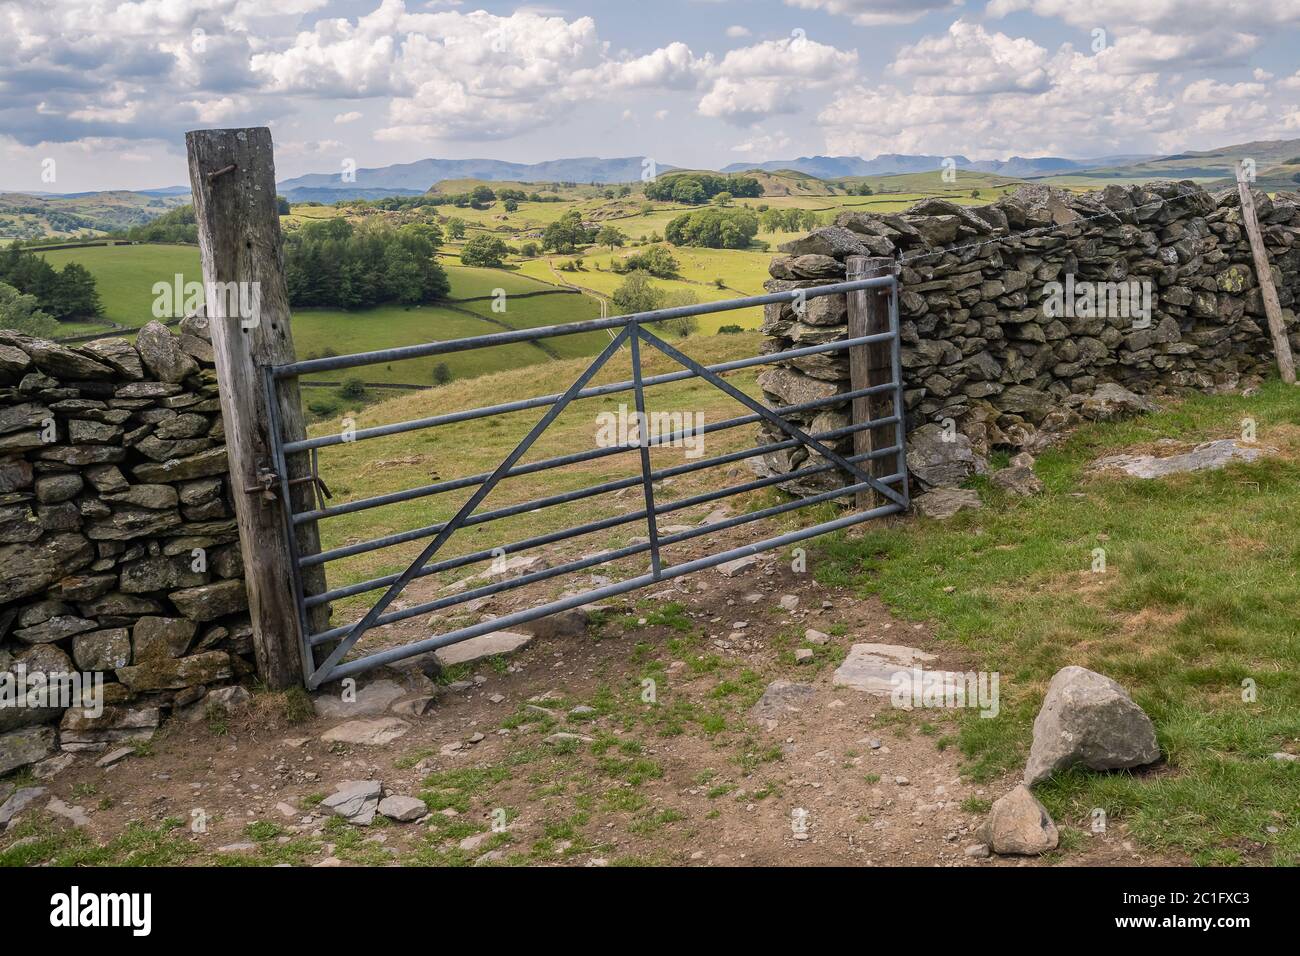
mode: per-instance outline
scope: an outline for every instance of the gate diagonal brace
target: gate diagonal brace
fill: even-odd
[[[433,540],[337,645],[322,664],[314,670],[309,681],[309,689],[316,689],[327,679],[331,671],[418,572],[470,515],[546,429],[571,402],[629,337],[631,326],[626,326],[618,334],[562,396],[533,427],[527,435],[501,463]]]
[[[906,509],[907,503],[902,495],[838,454],[759,402],[751,398],[720,377],[652,333],[641,329],[640,335],[644,340],[766,419],[788,434],[816,451],[860,482],[864,482],[887,499]]]

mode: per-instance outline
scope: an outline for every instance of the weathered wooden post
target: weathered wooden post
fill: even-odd
[[[847,294],[847,336],[852,339],[889,330],[889,289],[882,288],[855,291]],[[882,342],[849,348],[850,389],[854,391],[892,381],[893,375],[890,343]],[[893,392],[884,392],[879,394],[852,399],[851,420],[856,423],[883,418],[893,414]],[[846,260],[846,279],[850,281],[892,274],[895,261],[882,257],[849,256]],[[894,426],[888,425],[858,431],[853,434],[853,454],[860,455],[892,446],[895,439]],[[893,472],[894,459],[888,456],[867,462],[864,470],[880,480]],[[871,489],[857,492],[855,503],[857,510],[865,510],[888,503],[883,497]]]
[[[190,131],[186,135],[191,186],[205,285],[205,304],[217,372],[234,500],[259,673],[268,686],[278,689],[302,683],[301,627],[293,586],[294,567],[286,535],[285,503],[263,492],[263,479],[275,472],[268,404],[275,400],[286,442],[306,436],[297,380],[284,381],[270,395],[260,367],[295,361],[282,256],[271,135],[267,128]],[[315,524],[297,527],[299,554],[320,551]],[[309,510],[311,501],[308,484],[292,484],[295,510]],[[290,463],[291,479],[307,474],[307,462]],[[240,302],[256,304],[251,316],[237,306]],[[323,588],[319,574],[309,585],[312,591]],[[213,294],[218,290],[231,290],[235,294]]]
[[[1267,252],[1259,224],[1252,194],[1243,168],[1238,167],[1237,182],[1243,221],[1251,247],[1257,280],[1260,286],[1265,311],[1281,379],[1288,384],[1296,384],[1294,363]]]

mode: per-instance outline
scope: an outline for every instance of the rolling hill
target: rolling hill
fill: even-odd
[[[306,189],[389,190],[388,195],[400,195],[399,189],[421,193],[440,180],[471,179],[487,181],[601,183],[635,182],[641,179],[644,157],[605,158],[595,157],[566,158],[529,164],[489,159],[426,159],[408,163],[356,170],[356,182],[344,183],[341,172],[308,174],[281,181],[278,186],[280,192],[293,200],[295,190]],[[659,165],[659,171],[675,167]]]

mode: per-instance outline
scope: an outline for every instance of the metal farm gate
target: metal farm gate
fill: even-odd
[[[304,683],[310,688],[408,657],[868,520],[908,510],[896,262],[855,256],[846,261],[846,281],[740,299],[297,362],[284,272],[270,129],[260,128],[191,131],[186,138],[200,251],[207,288],[256,288],[257,315],[236,315],[222,296],[208,296],[206,318],[214,353],[258,671],[271,688]],[[337,434],[307,438],[297,379],[308,374],[532,342],[594,331],[608,332],[610,341],[566,391]],[[545,410],[526,435],[492,470],[342,503],[329,503],[317,466],[319,453],[339,444],[501,416],[533,409]],[[653,332],[655,324],[671,319],[790,302],[798,313],[809,298],[847,296],[848,336],[839,340],[704,367]],[[371,629],[637,555],[649,555],[648,573],[396,647],[361,652],[356,645]],[[622,547],[407,606],[393,604],[411,581],[596,532],[644,522],[647,540]],[[851,390],[771,409],[725,380],[726,372],[843,350],[848,352]],[[636,487],[644,504],[636,510],[450,557],[443,547],[458,530]],[[527,451],[572,402],[632,392],[639,435],[621,442],[521,464]],[[449,520],[321,551],[318,526],[342,515],[469,489],[470,495]],[[701,379],[745,406],[749,413],[669,435],[649,436],[646,391],[660,384]],[[478,507],[500,482],[634,450],[639,454],[640,474],[480,512]],[[855,498],[853,513],[774,537],[665,566],[662,548],[846,496]],[[848,476],[846,486],[699,526],[662,532],[659,520],[675,511],[834,471]],[[676,500],[656,502],[656,481],[802,446],[819,455],[791,473],[763,477]],[[666,468],[652,469],[651,449],[688,439],[687,432],[712,433],[762,422],[784,439]],[[426,539],[428,543],[404,571],[330,588],[326,565],[363,553]],[[789,416],[847,403],[853,409],[849,425],[811,436]],[[380,596],[356,623],[328,626],[329,603],[373,591]],[[612,355],[627,347],[632,379],[592,385]],[[644,377],[641,354],[648,347],[680,364],[681,369]],[[825,444],[851,436],[854,453],[842,457]]]
[[[290,456],[311,455],[310,474],[317,474],[317,454],[330,446],[545,407],[545,413],[494,470],[329,506],[319,497],[313,510],[296,512],[286,507],[286,535],[297,570],[293,582],[303,637],[301,650],[306,684],[310,688],[404,658],[882,516],[908,509],[896,280],[888,275],[753,297],[264,367],[268,393],[278,381],[309,374],[499,346],[607,329],[612,340],[565,392],[340,433],[286,442],[272,414],[274,472],[280,485],[280,500],[290,503]],[[701,365],[648,328],[664,320],[875,289],[888,295],[888,330],[709,366]],[[789,437],[784,440],[653,471],[650,449],[687,438],[686,432],[649,436],[645,391],[653,386],[692,378],[702,379],[750,409],[751,413],[702,426],[705,434],[766,421]],[[418,641],[346,658],[369,629],[420,615],[446,610],[494,594],[648,552],[649,573]],[[889,380],[802,404],[769,408],[724,380],[723,373],[793,358],[874,346],[888,347]],[[643,521],[649,540],[390,611],[394,599],[416,578],[490,561],[590,533]],[[476,489],[450,520],[312,554],[298,554],[296,526],[368,509],[469,488]],[[443,560],[434,560],[457,529],[638,486],[644,508]],[[640,436],[636,443],[591,448],[526,464],[518,462],[550,424],[575,400],[632,391]],[[885,503],[789,533],[666,567],[661,558],[662,547],[823,502],[873,492]],[[641,459],[639,475],[480,512],[475,509],[501,481],[635,450]],[[671,512],[837,469],[849,477],[847,486],[664,536],[659,531],[660,518]],[[801,445],[821,455],[826,462],[657,505],[654,482]],[[303,593],[303,571],[358,554],[425,538],[432,539],[405,571],[315,593]],[[792,413],[889,396],[891,414],[811,436],[787,418]],[[372,591],[383,592],[359,621],[311,633],[311,610],[335,600]],[[894,440],[886,447],[841,457],[826,442],[891,425]],[[608,384],[589,384],[609,358],[626,345],[630,350],[632,379]],[[642,347],[656,349],[682,366],[680,371],[643,377]],[[872,474],[873,462],[886,462],[888,474]]]

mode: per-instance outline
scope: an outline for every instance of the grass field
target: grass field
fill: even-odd
[[[203,282],[197,246],[147,244],[92,247],[49,251],[42,254],[56,269],[73,260],[86,267],[94,276],[104,310],[104,317],[131,328],[139,328],[153,320],[154,284],[158,282],[174,283],[176,274],[182,275],[182,282]]]
[[[1162,414],[1082,430],[1063,447],[1039,457],[1036,469],[1048,490],[1033,499],[1007,499],[978,479],[987,508],[943,522],[925,521],[868,531],[858,540],[839,538],[825,547],[814,571],[825,583],[853,586],[881,597],[897,614],[937,622],[939,636],[976,654],[980,669],[1002,673],[1002,719],[964,720],[959,742],[978,778],[1023,765],[1034,717],[1051,674],[1068,663],[1088,667],[1120,681],[1154,720],[1167,763],[1153,772],[1105,774],[1071,770],[1037,789],[1054,817],[1087,818],[1094,806],[1121,820],[1148,846],[1184,851],[1202,864],[1300,864],[1300,764],[1269,758],[1300,743],[1300,552],[1294,534],[1295,501],[1300,494],[1300,392],[1271,380],[1255,398],[1197,396]],[[1254,463],[1153,481],[1088,474],[1086,464],[1098,457],[1167,437],[1191,442],[1239,435],[1245,418],[1257,421],[1259,441],[1282,452]],[[1091,572],[1094,547],[1106,551],[1106,572]],[[1257,690],[1257,699],[1244,699],[1248,680]]]

